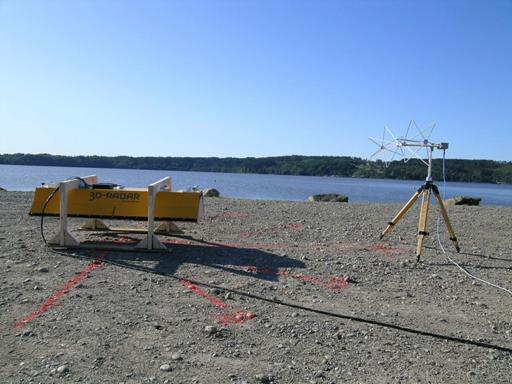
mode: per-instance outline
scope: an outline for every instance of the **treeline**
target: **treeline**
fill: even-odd
[[[45,154],[0,154],[0,164],[78,167],[142,169],[186,171],[241,173],[280,174],[294,175],[402,179],[410,179],[423,180],[426,175],[426,167],[416,160],[411,160],[406,163],[402,161],[394,161],[387,168],[382,161],[370,161],[355,157],[341,156],[287,156],[256,158],[177,157],[140,157],[118,156],[114,157],[98,156],[64,156]],[[501,183],[512,183],[512,162],[503,162],[488,160],[472,160],[450,159],[446,161],[446,169],[447,179],[451,181]],[[442,159],[434,159],[433,164],[433,179],[442,180]]]

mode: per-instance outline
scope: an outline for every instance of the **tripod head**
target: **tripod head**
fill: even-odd
[[[397,137],[385,126],[382,139],[368,138],[380,148],[370,156],[373,159],[384,156],[386,168],[393,160],[401,158],[404,162],[408,162],[411,158],[416,158],[426,165],[428,169],[426,181],[432,181],[431,171],[432,169],[432,153],[434,149],[446,151],[449,145],[445,142],[435,143],[428,141],[436,124],[433,124],[421,130],[413,119],[411,120],[404,137]],[[427,153],[426,159],[418,155],[423,148]]]

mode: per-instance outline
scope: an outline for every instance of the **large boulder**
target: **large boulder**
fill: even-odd
[[[203,195],[207,197],[220,197],[220,194],[218,190],[214,188],[207,188],[202,191]]]
[[[446,200],[446,204],[449,205],[466,205],[477,206],[480,204],[481,198],[475,197],[459,196],[457,196]]]
[[[4,188],[0,187],[0,191],[6,191]]]
[[[346,196],[341,195],[333,193],[328,193],[330,194],[321,194],[313,195],[308,198],[308,201],[319,202],[348,202],[348,197]]]

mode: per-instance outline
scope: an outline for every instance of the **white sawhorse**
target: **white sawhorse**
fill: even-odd
[[[59,210],[59,230],[55,236],[50,240],[50,244],[57,244],[61,246],[68,246],[75,247],[80,245],[80,242],[73,237],[69,232],[67,228],[68,216],[68,192],[75,189],[78,189],[82,183],[92,184],[97,183],[97,175],[91,175],[80,178],[69,179],[59,183],[58,189],[60,197]]]
[[[155,222],[154,218],[155,210],[156,197],[156,193],[161,190],[171,190],[171,178],[168,176],[148,186],[148,220],[147,235],[145,239],[144,239],[135,246],[137,248],[146,248],[147,250],[160,249],[167,249],[154,234],[154,228]]]
[[[59,218],[59,232],[54,236],[50,242],[53,245],[58,245],[64,247],[77,247],[84,246],[70,234],[67,227],[68,217],[68,195],[69,191],[79,188],[82,183],[92,184],[97,183],[97,175],[88,176],[64,181],[59,184],[60,203]],[[155,211],[156,195],[160,190],[171,190],[171,178],[168,176],[148,186],[148,217],[147,236],[134,247],[136,249],[159,250],[164,250],[168,248],[161,243],[154,233],[155,221]]]

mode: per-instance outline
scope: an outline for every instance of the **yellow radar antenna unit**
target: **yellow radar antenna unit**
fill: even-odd
[[[83,229],[104,230],[110,230],[98,219],[141,220],[147,221],[147,229],[142,231],[145,235],[143,239],[132,247],[132,250],[168,250],[160,241],[155,234],[160,233],[167,234],[175,230],[174,221],[185,221],[198,222],[204,213],[202,192],[171,192],[171,180],[169,176],[150,184],[147,188],[127,188],[108,183],[99,183],[96,175],[72,178],[63,181],[54,186],[44,185],[35,190],[32,206],[29,214],[33,216],[54,216],[59,217],[59,229],[53,238],[48,242],[52,246],[100,249],[100,246],[80,242],[68,231],[68,217],[80,217],[94,219],[82,227]],[[112,228],[112,232],[140,232],[139,230],[119,228]],[[164,221],[157,227],[156,221]],[[108,249],[107,245],[101,248]],[[121,248],[114,245],[113,248]],[[122,246],[127,249],[131,247]]]
[[[388,224],[380,236],[380,240],[391,231],[394,227],[411,208],[416,202],[421,195],[422,197],[418,227],[418,234],[416,251],[417,261],[419,261],[422,255],[424,239],[428,236],[427,227],[428,215],[431,195],[433,194],[438,203],[442,215],[449,235],[449,238],[453,243],[457,252],[460,252],[460,247],[438,188],[433,182],[432,177],[432,156],[434,149],[446,151],[448,143],[442,142],[437,144],[428,140],[435,126],[435,123],[423,130],[419,129],[415,121],[411,120],[404,138],[397,138],[386,126],[381,140],[373,138],[368,138],[380,148],[372,154],[372,158],[382,155],[387,156],[385,162],[386,168],[396,157],[402,157],[405,162],[409,161],[413,157],[418,159],[428,167],[427,175],[425,183],[419,188]],[[427,160],[423,159],[418,153],[423,149],[426,149],[427,155]],[[412,138],[407,138],[413,127],[416,131],[416,136]]]

